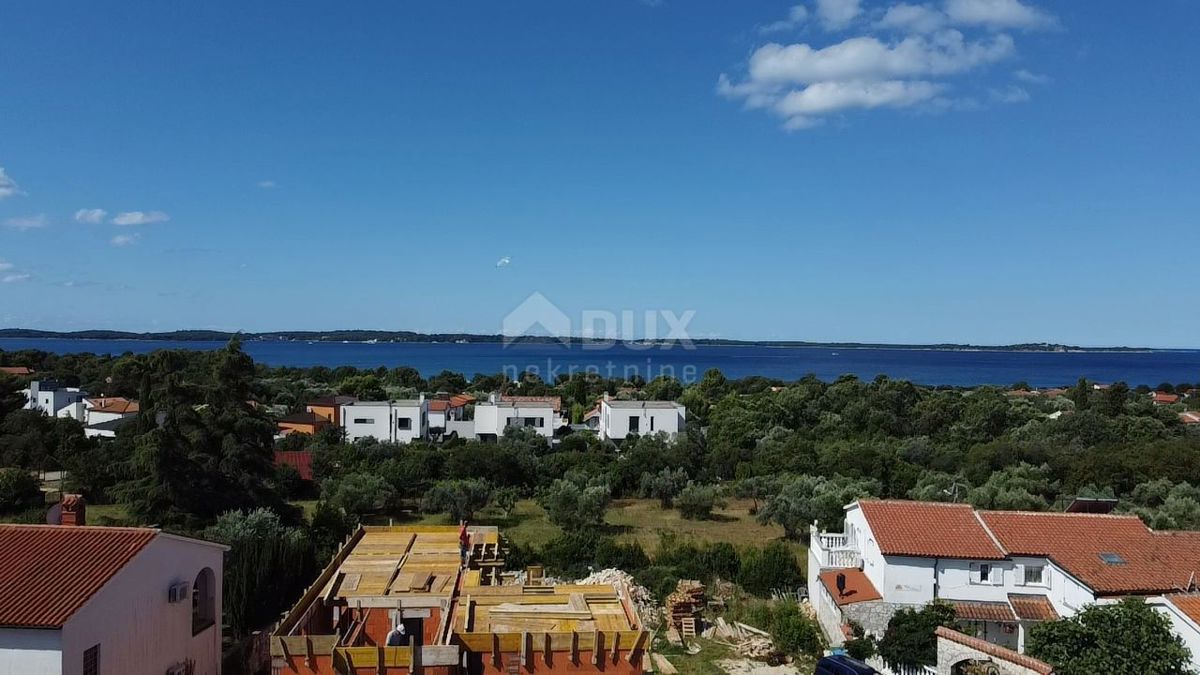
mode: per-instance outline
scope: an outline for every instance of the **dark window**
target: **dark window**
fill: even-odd
[[[192,619],[193,635],[197,634],[214,624],[216,616],[215,577],[213,571],[209,568],[204,568],[197,576],[193,585],[192,600]]]
[[[655,420],[653,416],[649,417],[649,429],[650,431],[654,431],[655,427]]]
[[[544,426],[544,418],[538,417],[528,417],[524,419],[524,426],[528,427],[532,427],[541,428]]]
[[[100,657],[100,645],[98,644],[85,650],[83,657],[83,675],[99,675]]]
[[[640,416],[630,416],[629,419],[628,431],[631,433],[635,433],[639,431],[640,420]]]
[[[988,564],[982,564],[979,566],[980,578],[981,583],[988,583],[990,580],[990,576],[991,566]]]
[[[403,430],[410,430],[412,427],[412,419],[407,417],[401,417],[397,419],[397,428]]]
[[[353,421],[354,424],[374,424],[375,420],[372,418],[355,418]]]

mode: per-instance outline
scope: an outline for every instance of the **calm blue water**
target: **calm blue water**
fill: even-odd
[[[1138,353],[1053,353],[981,351],[927,351],[892,349],[838,349],[807,347],[778,348],[750,346],[640,349],[624,345],[601,350],[557,344],[363,344],[247,341],[243,348],[257,361],[276,366],[348,365],[363,368],[412,366],[428,377],[445,369],[466,374],[503,372],[513,375],[525,369],[533,369],[550,381],[556,374],[592,368],[603,375],[627,377],[637,373],[648,380],[663,373],[691,382],[709,368],[718,368],[729,378],[759,375],[793,381],[811,372],[826,381],[848,373],[868,380],[879,374],[929,385],[970,386],[984,384],[1005,385],[1024,380],[1035,386],[1069,385],[1081,377],[1100,382],[1125,381],[1135,385],[1200,381],[1200,350]],[[58,353],[142,353],[164,348],[215,349],[225,343],[116,340],[34,339],[0,339],[0,350],[36,349]]]

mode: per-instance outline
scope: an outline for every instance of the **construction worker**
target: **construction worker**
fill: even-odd
[[[398,622],[386,636],[386,646],[391,647],[396,647],[405,646],[407,642],[406,630],[402,622]]]

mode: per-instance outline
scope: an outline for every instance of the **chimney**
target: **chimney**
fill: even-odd
[[[82,495],[74,494],[64,494],[61,503],[61,517],[60,524],[63,526],[82,526],[86,525],[86,502]]]

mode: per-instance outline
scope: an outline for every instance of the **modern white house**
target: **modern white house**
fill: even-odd
[[[601,440],[623,440],[632,434],[649,435],[664,433],[671,438],[675,438],[685,427],[686,409],[683,405],[670,401],[652,401],[614,400],[606,398],[600,404],[597,429]]]
[[[1113,602],[1127,596],[1142,597],[1171,618],[1177,632],[1200,660],[1200,585],[1200,532],[1155,532],[1135,516],[1070,513],[975,511],[970,505],[886,500],[860,500],[846,506],[843,533],[829,533],[812,526],[808,565],[808,591],[820,623],[831,643],[840,644],[851,621],[872,635],[882,635],[893,613],[903,607],[918,607],[937,599],[953,604],[958,620],[971,626],[976,638],[1023,653],[1028,629],[1038,622],[1072,616],[1090,603]]]
[[[347,439],[352,442],[362,438],[371,437],[383,442],[405,443],[428,438],[429,421],[428,416],[428,402],[422,394],[418,399],[383,401],[356,401],[340,405],[340,423],[345,432]]]
[[[38,410],[51,417],[70,417],[84,422],[85,407],[83,403],[88,393],[76,387],[67,387],[54,380],[33,380],[22,392],[27,399],[24,409]]]
[[[0,673],[7,675],[219,675],[221,671],[222,562],[226,546],[167,534],[155,529],[40,525],[0,525],[0,642]]]
[[[553,438],[558,429],[567,424],[561,414],[561,401],[556,397],[508,397],[492,394],[486,402],[477,403],[474,408],[474,434],[476,439],[494,439],[504,435],[507,430],[514,428],[529,428],[545,438]]]

